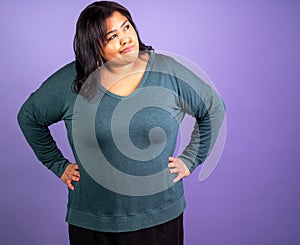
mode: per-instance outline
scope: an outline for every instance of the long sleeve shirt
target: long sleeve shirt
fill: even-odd
[[[119,96],[108,91],[99,83],[97,94],[92,100],[88,100],[80,94],[74,93],[73,82],[76,76],[75,62],[71,62],[59,70],[45,81],[25,102],[18,115],[18,121],[26,139],[40,161],[58,177],[62,175],[69,162],[58,148],[49,131],[49,125],[63,120],[67,129],[68,139],[80,172],[80,182],[74,183],[75,189],[69,191],[66,221],[71,224],[98,231],[116,232],[137,230],[157,225],[168,221],[180,215],[186,207],[182,180],[174,184],[175,175],[168,172],[168,159],[174,152],[180,123],[187,112],[196,119],[190,142],[179,156],[187,166],[191,172],[206,159],[213,146],[224,117],[224,104],[216,92],[191,71],[170,57],[152,52],[142,79],[137,89],[129,96]]]

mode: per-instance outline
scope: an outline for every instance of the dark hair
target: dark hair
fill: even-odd
[[[136,27],[133,21],[130,13],[126,8],[115,2],[109,1],[98,1],[100,2],[95,2],[89,5],[81,12],[76,25],[76,32],[73,45],[76,59],[75,61],[77,73],[76,79],[74,81],[74,90],[78,93],[89,76],[89,75],[99,67],[99,60],[101,60],[100,48],[104,46],[106,34],[106,19],[110,17],[114,12],[118,12],[127,18],[130,23],[136,31],[139,43],[139,50],[147,52],[154,49],[150,46],[146,46],[141,40]],[[90,91],[92,87],[88,86]]]

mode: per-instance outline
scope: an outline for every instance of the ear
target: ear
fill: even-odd
[[[100,57],[98,59],[97,64],[99,62],[101,65],[105,63],[105,60],[103,56],[105,56],[102,54],[104,54],[103,50],[100,45],[99,50]]]
[[[105,43],[101,43],[101,41],[99,38],[98,42],[99,40],[99,52],[101,56],[102,60],[104,55],[103,48],[105,47]]]

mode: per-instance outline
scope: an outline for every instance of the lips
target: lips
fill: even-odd
[[[134,49],[134,45],[127,47],[120,51],[121,54],[124,54],[129,52],[133,50]]]

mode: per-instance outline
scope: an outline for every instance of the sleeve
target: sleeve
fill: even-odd
[[[62,175],[69,162],[58,148],[52,136],[48,127],[52,124],[62,120],[67,117],[68,106],[67,102],[68,92],[64,84],[68,83],[68,69],[65,68],[58,71],[44,82],[38,90],[34,91],[22,106],[17,116],[19,125],[28,143],[33,150],[38,159],[59,178]]]
[[[185,163],[191,172],[200,164],[203,163],[213,148],[221,126],[225,116],[225,104],[221,98],[213,88],[203,81],[196,75],[188,69],[180,64],[176,64],[176,69],[175,71],[178,85],[179,105],[184,112],[192,115],[195,119],[195,124],[192,132],[190,141],[183,151],[178,157]]]

